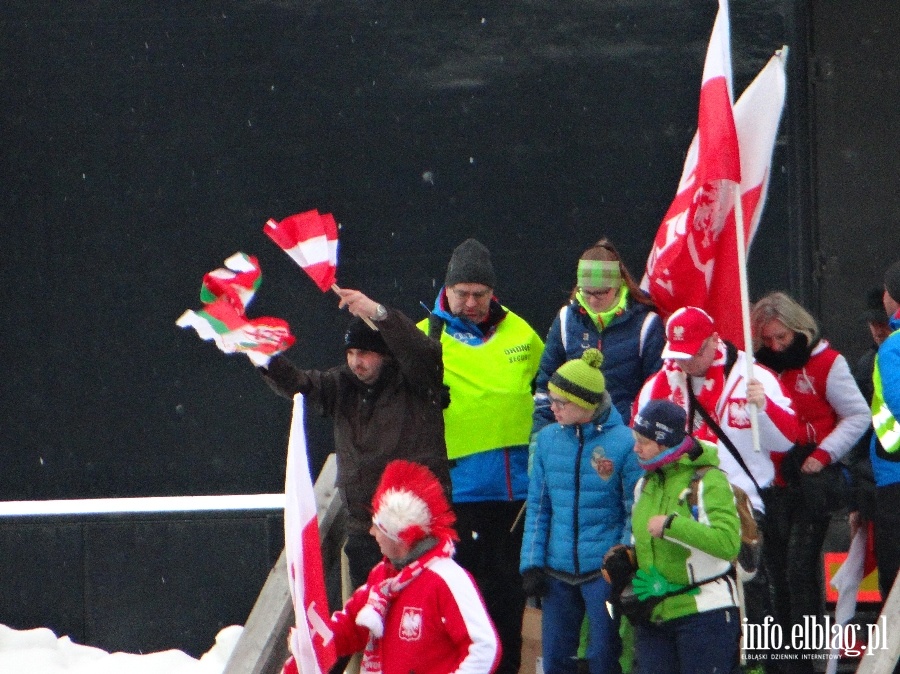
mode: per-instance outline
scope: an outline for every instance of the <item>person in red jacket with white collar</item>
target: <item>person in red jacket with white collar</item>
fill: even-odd
[[[767,499],[767,524],[764,552],[774,591],[776,619],[786,635],[792,626],[802,624],[806,616],[822,618],[822,589],[818,572],[821,552],[833,512],[841,507],[840,475],[828,475],[825,468],[836,463],[852,449],[870,423],[869,408],[853,377],[845,358],[821,338],[816,320],[800,305],[785,293],[774,292],[760,299],[752,308],[751,319],[756,345],[755,355],[758,362],[775,371],[791,399],[799,422],[799,436],[793,449],[786,453],[771,455],[776,469],[774,484]],[[791,672],[813,672],[812,660],[792,660]]]
[[[500,641],[477,586],[470,575],[452,559],[457,534],[453,528],[455,518],[440,483],[431,471],[419,464],[398,460],[387,465],[372,501],[373,521],[371,531],[385,557],[370,573],[366,583],[355,591],[342,610],[333,614],[330,621],[338,657],[363,651],[362,674],[493,674],[501,657]],[[284,671],[292,673],[290,660]]]

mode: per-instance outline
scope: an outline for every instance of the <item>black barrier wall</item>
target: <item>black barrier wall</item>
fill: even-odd
[[[260,257],[264,280],[249,314],[285,317],[298,338],[289,355],[301,366],[322,367],[340,362],[344,315],[261,232],[264,221],[312,208],[333,212],[342,225],[338,281],[419,318],[433,301],[454,245],[473,235],[492,249],[499,278],[498,297],[544,333],[568,291],[580,251],[604,234],[616,243],[638,276],[658,224],[674,194],[695,124],[703,59],[716,8],[711,2],[472,2],[238,1],[57,3],[9,0],[0,17],[0,79],[3,152],[0,161],[0,273],[4,309],[0,500],[281,492],[291,405],[268,391],[245,357],[224,355],[174,323],[183,310],[199,307],[200,277],[238,249]],[[751,287],[786,286],[798,263],[784,237],[800,242],[803,228],[789,199],[796,160],[788,151],[800,111],[789,109],[782,129],[767,209],[751,258]],[[792,4],[783,0],[734,1],[732,6],[735,86],[738,94],[775,50],[795,35]],[[205,650],[210,644],[155,624],[128,635],[85,633],[112,648],[130,647],[141,637],[156,646]],[[48,623],[39,600],[23,612],[9,595],[0,603],[0,620],[20,628]],[[201,545],[170,560],[195,571],[197,593],[217,591],[206,584],[207,549]],[[328,422],[308,419],[315,469],[331,449]],[[22,549],[64,557],[70,546],[55,546],[57,534],[49,528]],[[97,532],[98,550],[124,545],[113,530]],[[233,580],[257,590],[262,575],[235,570]],[[3,558],[23,575],[22,559]],[[63,614],[55,628],[73,630]]]
[[[261,232],[264,221],[312,208],[333,212],[342,224],[339,281],[420,317],[420,300],[431,305],[454,244],[473,234],[495,253],[500,298],[544,332],[570,285],[578,253],[603,233],[613,237],[635,272],[643,265],[653,234],[674,193],[693,130],[702,64],[716,3],[646,3],[446,3],[377,2],[8,3],[2,18],[4,122],[2,201],[7,368],[2,423],[9,450],[0,490],[5,499],[280,492],[290,403],[272,396],[244,357],[227,357],[173,323],[186,308],[197,308],[201,276],[239,249],[260,257],[264,281],[249,314],[284,316],[299,339],[290,354],[300,365],[322,367],[338,362],[340,332],[347,318]],[[785,38],[779,2],[753,2],[734,6],[735,88],[741,90]],[[786,250],[768,245],[767,232],[786,222],[786,166],[781,163],[775,177],[754,265],[755,277],[786,277]],[[318,462],[328,452],[328,425],[312,423]]]

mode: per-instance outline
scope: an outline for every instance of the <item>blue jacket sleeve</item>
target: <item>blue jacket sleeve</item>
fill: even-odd
[[[625,545],[632,545],[632,536],[631,515],[634,503],[635,488],[638,481],[643,477],[645,473],[638,462],[637,456],[633,451],[629,451],[625,456],[623,468],[621,472],[622,487],[623,493],[623,505],[626,515],[625,524],[620,542]]]
[[[545,477],[545,463],[546,451],[541,442],[542,436],[538,435],[529,485],[529,491],[526,503],[526,513],[520,561],[520,571],[532,568],[544,568],[546,560],[546,548],[552,511]]]

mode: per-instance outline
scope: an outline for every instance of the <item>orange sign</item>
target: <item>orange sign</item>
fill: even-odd
[[[825,590],[826,599],[827,603],[836,603],[838,599],[838,593],[830,584],[831,580],[837,571],[847,558],[847,552],[833,552],[824,554]],[[862,579],[857,596],[857,603],[878,603],[882,602],[878,584],[878,573],[876,568]]]

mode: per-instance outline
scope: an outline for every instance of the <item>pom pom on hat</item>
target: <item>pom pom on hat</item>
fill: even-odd
[[[593,409],[599,405],[606,390],[605,378],[600,369],[604,358],[602,353],[597,348],[588,348],[583,354],[581,358],[569,361],[560,366],[552,376],[548,384],[548,389],[581,407],[585,409]]]
[[[458,540],[458,536],[452,527],[456,519],[440,483],[433,473],[424,465],[397,459],[387,465],[372,501],[373,524],[392,540],[402,542],[411,547],[428,536]]]

